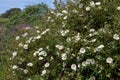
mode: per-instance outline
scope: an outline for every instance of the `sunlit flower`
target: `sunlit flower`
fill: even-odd
[[[29,67],[33,66],[33,63],[28,63],[27,66],[31,66]]]
[[[20,36],[16,36],[16,40],[19,40],[20,38]]]
[[[62,45],[56,45],[55,47],[59,49],[59,50],[63,50],[64,48],[64,46]]]
[[[95,76],[91,76],[88,80],[96,80]]]
[[[39,34],[36,38],[36,39],[40,39],[41,37]]]
[[[28,30],[32,28],[31,27],[27,27],[24,29]]]
[[[76,64],[72,64],[71,67],[72,70],[76,71],[77,69],[77,68]]]
[[[12,54],[13,58],[17,55],[17,52],[13,52]]]
[[[28,49],[28,45],[26,43],[23,47],[24,49]]]
[[[113,63],[113,59],[110,57],[109,56],[106,60],[106,63],[110,63],[109,64]]]
[[[78,68],[80,68],[80,66],[82,65],[78,64]]]
[[[94,39],[89,42],[96,42],[96,39]]]
[[[48,63],[47,63],[44,65],[46,68],[49,67],[50,64]]]
[[[67,18],[67,16],[63,17],[64,20],[68,19]]]
[[[60,13],[58,13],[57,12],[56,17],[62,16],[64,14]]]
[[[71,40],[71,38],[69,37],[65,40],[68,42],[72,41]]]
[[[40,26],[36,26],[35,29],[38,29],[39,27]]]
[[[75,9],[73,9],[72,11],[73,13],[77,13],[79,12]]]
[[[118,34],[114,34],[113,37],[113,39],[118,40],[120,39]]]
[[[64,10],[61,12],[67,14],[68,13],[67,10]]]
[[[68,54],[64,53],[61,55],[62,59],[62,60],[66,60],[67,59],[67,55]]]
[[[19,47],[23,47],[23,43],[19,43],[18,45]]]
[[[83,67],[87,66],[87,65],[86,61],[83,61],[82,64]]]
[[[83,4],[79,4],[79,8],[82,8],[83,6]]]
[[[95,64],[95,60],[93,59],[86,59],[86,63],[89,64]]]
[[[14,68],[14,70],[18,68],[17,65],[13,65],[12,68],[13,70]]]
[[[104,47],[104,45],[100,45],[96,48],[101,49],[105,48]]]
[[[86,11],[90,11],[91,8],[88,6],[87,8],[86,6]]]
[[[119,7],[118,5],[117,10],[120,10],[120,6]]]
[[[25,69],[23,70],[24,74],[27,74],[29,72],[27,71],[29,70]]]
[[[86,52],[85,48],[81,48],[79,52],[80,54],[84,54]]]
[[[95,32],[95,29],[90,29],[90,32]]]
[[[100,2],[99,2],[94,3],[98,6],[102,3]]]
[[[42,76],[46,74],[48,72],[45,70],[43,70],[41,76],[42,74]]]
[[[44,58],[43,57],[39,57],[39,60],[43,60]]]
[[[38,31],[37,29],[37,33],[40,33],[39,29]]]
[[[25,37],[29,34],[27,32],[22,35],[24,37]]]
[[[95,5],[94,1],[91,1],[90,4],[91,7],[94,7]]]
[[[46,51],[43,51],[39,52],[39,57],[41,55],[45,57],[47,56],[47,52]]]

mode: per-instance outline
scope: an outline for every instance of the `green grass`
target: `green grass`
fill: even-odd
[[[0,23],[4,23],[8,21],[8,18],[0,18]]]

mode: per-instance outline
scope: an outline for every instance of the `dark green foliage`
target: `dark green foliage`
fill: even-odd
[[[16,14],[20,13],[21,11],[21,9],[19,8],[12,8],[8,10],[4,13],[2,14],[1,15],[2,18],[7,18]]]
[[[34,5],[30,5],[26,7],[23,11],[17,14],[15,14],[9,17],[9,21],[6,25],[6,26],[11,27],[12,26],[16,26],[20,24],[30,24],[31,25],[35,23],[33,22],[35,22],[42,19],[45,14],[46,16],[46,14],[48,10],[48,6],[45,4],[41,3],[41,4]]]

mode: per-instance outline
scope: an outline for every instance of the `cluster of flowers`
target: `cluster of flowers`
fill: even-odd
[[[85,4],[79,1],[76,1],[72,2],[72,5],[76,6],[76,3],[79,3],[79,8],[75,8],[73,9],[67,10],[71,5],[66,5],[65,8],[55,12],[54,11],[50,11],[49,15],[47,18],[46,22],[47,28],[44,24],[38,27],[35,27],[35,32],[31,31],[31,33],[25,33],[21,36],[16,36],[16,40],[18,45],[16,51],[12,52],[12,56],[10,60],[14,61],[13,62],[11,66],[12,67],[14,76],[21,73],[16,72],[21,71],[26,75],[22,77],[29,77],[34,74],[35,76],[36,72],[42,74],[39,76],[48,79],[60,78],[64,79],[64,77],[68,77],[68,79],[75,78],[76,78],[78,74],[84,79],[90,79],[95,80],[96,78],[101,79],[105,79],[113,77],[114,73],[111,72],[115,70],[116,70],[118,66],[118,49],[120,49],[119,45],[120,43],[120,35],[119,30],[112,30],[109,26],[105,27],[102,27],[96,30],[96,29],[89,27],[89,23],[84,26],[83,26],[86,31],[81,32],[74,30],[68,21],[71,14],[71,12],[81,16],[84,15],[79,13],[83,12],[78,9],[82,8],[84,9],[86,13],[92,9],[90,8],[97,6],[99,10],[100,9],[105,8],[101,6],[103,2],[97,2],[91,1],[86,5],[88,6],[84,6]],[[21,43],[22,38],[24,38],[27,40],[24,40],[24,45],[22,41]],[[105,77],[101,78],[101,75],[105,75]],[[117,9],[115,10],[120,10],[118,5]],[[34,35],[30,36],[29,35],[31,34],[34,33]],[[104,24],[107,25],[109,24]]]

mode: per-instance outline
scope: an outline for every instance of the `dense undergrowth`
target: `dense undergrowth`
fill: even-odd
[[[18,32],[14,37],[10,39],[10,46],[4,53],[2,64],[5,66],[1,68],[2,72],[3,73],[0,73],[2,76],[3,74],[2,79],[9,80],[119,80],[120,74],[120,54],[119,56],[120,50],[120,9],[119,5],[120,1],[118,0],[111,1],[105,0],[104,1],[100,0],[99,1],[93,0],[94,1],[88,0],[75,0],[77,1],[68,2],[66,6],[59,7],[55,10],[49,10],[47,14],[45,16],[40,23],[36,23],[33,27],[27,27]]]

